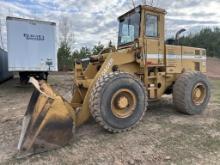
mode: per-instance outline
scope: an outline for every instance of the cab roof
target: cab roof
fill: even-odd
[[[134,11],[138,9],[142,9],[147,11],[156,12],[154,13],[164,14],[165,15],[167,13],[165,9],[163,9],[147,5],[140,5],[136,7],[122,15],[117,18],[120,19],[125,16],[129,14],[129,13],[133,13]]]

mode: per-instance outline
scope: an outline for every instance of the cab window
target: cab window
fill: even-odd
[[[135,39],[139,37],[140,23],[140,12],[136,12],[125,16],[119,20],[119,32],[118,45],[122,45],[127,44],[134,41]]]
[[[145,35],[148,37],[158,37],[158,16],[152,15],[147,14],[146,17],[146,28]]]

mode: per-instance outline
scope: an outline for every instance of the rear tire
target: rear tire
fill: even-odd
[[[102,127],[110,132],[117,133],[127,131],[134,127],[143,117],[147,108],[147,97],[146,90],[144,86],[141,81],[131,74],[119,72],[112,72],[98,79],[94,87],[93,88],[90,96],[89,105],[91,113],[94,118]]]
[[[173,102],[178,111],[179,111],[186,114],[193,115],[199,114],[203,112],[206,108],[210,99],[210,84],[208,80],[206,75],[205,75],[200,72],[186,72],[181,75],[178,79],[174,85],[173,92]]]

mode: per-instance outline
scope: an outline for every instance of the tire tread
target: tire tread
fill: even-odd
[[[119,133],[128,131],[135,127],[143,118],[147,109],[147,104],[148,106],[147,99],[147,94],[146,89],[142,82],[135,76],[125,72],[112,72],[110,73],[105,75],[99,78],[95,84],[91,92],[89,103],[89,105],[90,111],[93,117],[98,124],[108,131],[114,133]],[[121,78],[126,77],[134,80],[144,89],[145,93],[145,108],[143,113],[139,120],[139,121],[129,128],[124,129],[120,129],[114,128],[108,125],[104,120],[101,115],[101,112],[99,106],[101,102],[101,98],[102,90],[105,86],[106,85],[108,85],[111,80],[116,77],[119,78]]]

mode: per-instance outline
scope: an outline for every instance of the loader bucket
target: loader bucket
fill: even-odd
[[[33,154],[59,148],[65,145],[69,142],[73,135],[73,131],[75,130],[75,114],[70,104],[66,102],[63,98],[55,93],[50,86],[43,81],[39,82],[33,78],[30,78],[30,82],[34,85],[36,89],[33,93],[23,120],[22,129],[18,146],[18,150],[25,153]]]

